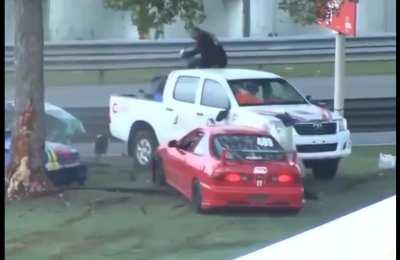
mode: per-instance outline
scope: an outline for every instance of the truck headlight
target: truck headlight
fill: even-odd
[[[343,118],[344,119],[340,119],[336,121],[338,125],[338,131],[341,132],[339,131],[343,131],[347,130],[347,120]]]

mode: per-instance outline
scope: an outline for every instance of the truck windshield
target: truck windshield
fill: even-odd
[[[299,104],[307,104],[307,101],[299,94],[295,88],[291,86],[288,82],[282,79],[278,78],[272,79],[252,79],[230,80],[228,82],[229,85],[234,94],[237,101],[240,106],[274,105]]]
[[[281,160],[285,158],[285,153],[283,149],[276,140],[269,136],[237,134],[233,135],[217,135],[213,140],[213,146],[212,144],[214,155],[218,158],[220,158],[223,149],[226,149],[228,153],[228,159],[251,160]]]

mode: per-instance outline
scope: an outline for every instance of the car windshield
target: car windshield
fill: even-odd
[[[70,143],[72,138],[72,137],[85,134],[86,131],[81,121],[63,109],[48,103],[45,103],[45,114],[44,116],[46,132],[46,140],[49,141],[63,143]],[[13,102],[6,102],[5,105],[4,115],[5,119],[4,130],[10,132],[12,132],[15,126],[15,110]]]
[[[229,80],[228,83],[237,101],[240,106],[274,105],[299,104],[307,104],[307,101],[299,94],[297,90],[286,81],[277,77],[272,79],[249,79],[233,80]]]
[[[276,140],[269,136],[259,135],[253,135],[243,134],[239,135],[235,134],[236,135],[217,135],[213,140],[213,150],[216,157],[220,159],[223,149],[226,149],[228,153],[228,159],[251,160],[282,160],[285,153],[282,147],[278,144]]]

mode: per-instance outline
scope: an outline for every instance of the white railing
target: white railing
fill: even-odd
[[[131,42],[123,41],[82,41],[45,44],[45,70],[113,70],[124,69],[181,67],[185,65],[179,58],[178,53],[180,49],[191,46],[194,42],[187,40],[163,41],[153,41],[148,40]],[[332,62],[334,58],[334,36],[308,37],[280,37],[264,39],[221,40],[229,56],[229,65],[235,66],[248,65],[299,63]],[[358,37],[346,39],[346,60],[353,61],[396,60],[396,34],[391,34]],[[5,45],[5,71],[14,71],[13,46]]]

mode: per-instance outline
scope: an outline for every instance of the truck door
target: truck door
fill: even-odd
[[[192,76],[178,76],[172,95],[173,102],[170,103],[166,108],[168,112],[174,113],[173,124],[171,131],[174,133],[175,138],[180,138],[187,133],[195,128],[199,126],[194,121],[194,115],[197,107],[196,102],[196,95],[200,88],[200,78]]]
[[[211,118],[215,120],[216,117],[219,112],[228,108],[229,106],[229,99],[225,89],[219,82],[205,78],[204,82],[201,95],[200,106],[197,106],[196,115],[196,120],[198,124],[203,126],[207,124],[207,121]]]

